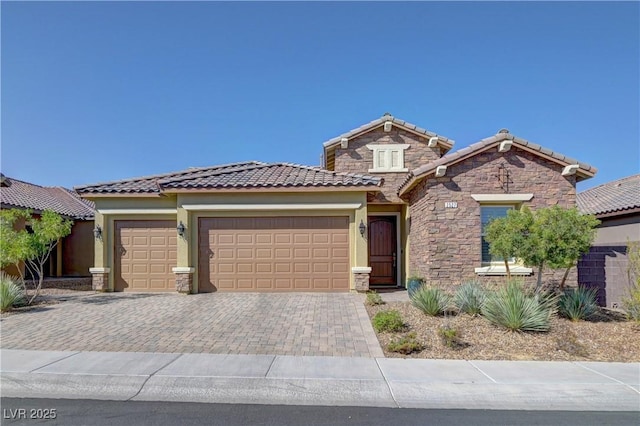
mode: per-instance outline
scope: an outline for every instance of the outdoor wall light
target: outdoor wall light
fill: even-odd
[[[182,221],[180,221],[178,226],[177,227],[177,232],[180,237],[184,237],[186,228]]]
[[[362,237],[364,237],[366,230],[366,226],[361,218],[361,222],[359,226],[359,230]]]
[[[97,226],[93,229],[93,233],[95,238],[96,239],[100,240],[102,236],[102,230],[100,226],[101,225],[95,225]]]

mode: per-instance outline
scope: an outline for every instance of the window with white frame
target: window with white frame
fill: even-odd
[[[485,206],[481,206],[481,238],[482,264],[490,264],[493,262],[504,262],[504,259],[494,256],[492,256],[489,250],[490,245],[485,238],[487,225],[492,219],[506,217],[508,211],[515,207],[511,205],[489,205]],[[510,259],[510,263],[514,263],[515,259]]]
[[[408,144],[386,144],[382,145],[374,144],[370,144],[366,147],[373,151],[373,167],[367,171],[372,172],[407,172],[408,170],[404,165],[404,151],[411,146]]]

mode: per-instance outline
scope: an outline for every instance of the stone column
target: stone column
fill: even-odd
[[[371,271],[371,267],[353,267],[352,270],[353,276],[354,274],[355,290],[358,292],[365,292],[369,290],[369,279]]]
[[[175,267],[171,269],[176,275],[176,291],[182,293],[188,294],[192,292],[193,286],[193,274],[195,270],[193,267]]]
[[[107,292],[110,291],[109,286],[109,278],[110,268],[102,267],[96,267],[88,269],[92,276],[92,289],[95,291]]]

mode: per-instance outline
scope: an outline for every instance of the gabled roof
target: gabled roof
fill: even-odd
[[[196,190],[268,188],[367,188],[374,190],[381,185],[382,179],[375,177],[357,174],[332,172],[318,168],[286,163],[275,163],[245,162],[205,168],[192,169],[171,173],[86,186],[75,188],[78,192],[85,196],[100,194],[140,194],[144,193],[155,194]]]
[[[454,143],[454,141],[442,136],[395,117],[386,112],[383,116],[370,122],[334,138],[331,139],[323,143],[325,150],[340,144],[342,139],[345,138],[350,139],[371,131],[382,126],[387,122],[391,122],[394,126],[427,138],[436,137],[438,138],[438,143],[447,150],[451,149]]]
[[[78,194],[68,189],[61,187],[44,187],[8,177],[2,175],[2,185],[0,189],[0,201],[3,208],[22,208],[29,209],[39,212],[46,210],[51,210],[59,214],[75,219],[89,219],[93,218],[95,210],[94,204],[90,201],[81,199]]]
[[[600,185],[577,194],[577,204],[578,208],[582,213],[591,214],[601,217],[620,215],[629,213],[640,210],[640,174],[634,175]]]
[[[427,176],[435,172],[439,166],[449,166],[464,160],[494,147],[498,147],[503,142],[508,141],[522,149],[548,159],[564,166],[573,165],[579,165],[576,172],[577,182],[592,177],[597,172],[596,168],[588,164],[584,163],[521,138],[510,134],[508,130],[504,129],[495,135],[491,136],[469,146],[444,156],[435,161],[429,163],[419,167],[411,171],[406,179],[400,187],[398,192],[401,196],[409,191],[420,181]]]

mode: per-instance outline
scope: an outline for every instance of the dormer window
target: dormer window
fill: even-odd
[[[373,167],[368,170],[368,172],[380,173],[383,172],[406,172],[409,170],[404,167],[404,151],[411,146],[408,144],[370,144],[365,146],[373,152]]]

